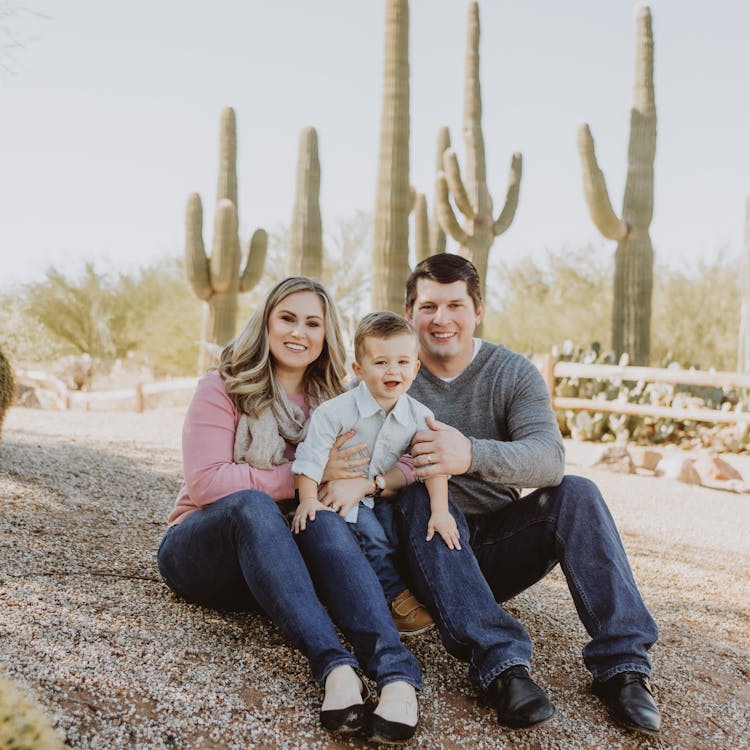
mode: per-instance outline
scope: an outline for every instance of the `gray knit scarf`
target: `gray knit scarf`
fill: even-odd
[[[234,463],[245,462],[254,468],[267,469],[289,462],[284,455],[287,442],[297,445],[304,440],[307,430],[307,420],[301,407],[287,399],[284,393],[280,389],[279,398],[274,400],[271,406],[264,408],[259,414],[252,416],[242,413],[236,430],[234,446]],[[317,401],[310,397],[310,410],[317,406]]]

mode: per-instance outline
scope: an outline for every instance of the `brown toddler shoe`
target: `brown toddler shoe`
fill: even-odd
[[[391,604],[391,611],[394,622],[400,634],[408,636],[422,633],[434,626],[434,622],[429,612],[414,596],[408,589],[406,589],[395,597]]]

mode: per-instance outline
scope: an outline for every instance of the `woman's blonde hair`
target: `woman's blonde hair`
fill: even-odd
[[[217,369],[224,380],[227,392],[239,410],[249,415],[257,414],[277,400],[282,398],[279,386],[274,375],[269,346],[268,321],[272,310],[289,295],[300,292],[314,292],[319,298],[323,307],[325,338],[320,356],[308,366],[303,378],[303,387],[311,402],[318,403],[344,392],[345,362],[345,350],[335,305],[325,288],[317,281],[305,276],[292,276],[281,281],[269,291],[264,302],[257,308],[240,334],[223,349]]]

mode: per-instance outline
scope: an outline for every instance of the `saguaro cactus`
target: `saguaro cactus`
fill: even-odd
[[[636,36],[635,67],[627,176],[621,219],[615,214],[608,193],[604,176],[597,163],[593,139],[587,123],[578,128],[578,148],[582,164],[584,192],[593,222],[605,238],[618,241],[615,258],[612,323],[612,347],[617,357],[626,352],[634,364],[648,364],[650,352],[650,329],[653,281],[653,250],[648,228],[653,217],[654,165],[656,142],[656,114],[653,75],[654,48],[651,13],[648,6],[640,5],[636,12]]]
[[[2,350],[0,350],[0,433],[2,430],[2,426],[6,412],[13,400],[15,389],[15,384],[12,369],[10,364]]]
[[[495,238],[507,230],[513,221],[518,201],[522,171],[522,156],[517,152],[513,154],[504,206],[497,219],[493,219],[493,202],[487,187],[485,153],[481,122],[482,107],[479,74],[479,48],[480,28],[478,3],[474,0],[468,6],[463,128],[466,152],[466,162],[463,179],[455,153],[451,146],[447,128],[439,137],[439,143],[448,144],[442,155],[442,169],[436,178],[436,212],[442,229],[459,244],[459,253],[472,261],[477,269],[485,289],[489,252]],[[454,202],[465,218],[464,225],[459,225],[448,196],[453,195]]]
[[[748,197],[746,204],[745,247],[745,256],[743,260],[741,288],[741,311],[738,346],[738,362],[737,367],[739,372],[750,372],[750,197]]]
[[[228,106],[222,111],[220,133],[220,164],[214,225],[214,233],[210,256],[206,256],[203,238],[203,209],[200,197],[196,192],[190,195],[187,203],[185,256],[188,280],[195,294],[208,303],[205,312],[198,367],[201,374],[211,364],[213,357],[210,349],[211,345],[223,346],[235,336],[238,293],[250,291],[262,277],[267,247],[267,234],[263,229],[256,230],[250,242],[246,265],[240,274],[241,253],[238,229],[236,157],[236,122],[234,110]]]
[[[409,181],[409,73],[408,50],[409,16],[408,0],[387,0],[385,26],[384,85],[381,121],[379,166],[374,221],[373,275],[373,308],[403,312],[403,286],[409,273],[408,253],[409,215],[412,205]]]
[[[323,259],[322,225],[319,201],[321,172],[318,151],[318,140],[316,130],[312,127],[306,127],[302,132],[300,137],[297,173],[296,194],[292,222],[291,236],[290,273],[307,275],[319,279],[322,273]]]

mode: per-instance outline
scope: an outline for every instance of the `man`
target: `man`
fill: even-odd
[[[564,476],[564,448],[543,378],[527,359],[502,347],[472,337],[483,311],[479,276],[472,263],[454,254],[438,254],[419,263],[409,278],[406,290],[406,315],[418,331],[422,366],[409,392],[434,412],[437,420],[427,422],[432,429],[417,433],[412,449],[418,478],[450,474],[451,511],[458,521],[462,550],[424,540],[430,500],[419,482],[402,491],[396,512],[417,595],[434,614],[445,645],[452,654],[469,662],[469,675],[496,711],[499,723],[518,730],[548,721],[556,711],[544,692],[529,676],[531,643],[524,626],[495,603],[509,599],[542,578],[559,562],[580,618],[592,640],[583,649],[584,662],[594,677],[592,688],[617,722],[640,733],[657,734],[661,719],[648,683],[651,667],[647,652],[658,636],[657,627],[641,599],[616,527],[596,485],[582,477]],[[520,488],[541,488],[521,498]]]

